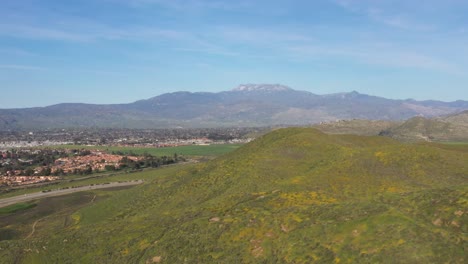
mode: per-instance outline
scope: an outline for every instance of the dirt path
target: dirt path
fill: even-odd
[[[27,239],[29,238],[35,233],[36,227],[36,226],[38,223],[39,222],[49,217],[50,217],[50,215],[39,219],[34,222],[32,226],[32,230],[30,234],[26,237],[23,239]],[[94,195],[92,199],[88,204],[92,204],[95,200],[97,196],[98,195]],[[61,211],[57,214],[59,214],[63,212],[67,211],[67,208],[66,210]]]
[[[26,239],[30,238],[34,233],[35,232],[35,228],[38,222],[46,218],[47,217],[42,217],[44,218],[39,219],[34,222],[32,226],[32,230],[30,234],[24,239]]]
[[[115,182],[111,183],[90,185],[73,188],[61,189],[57,190],[53,190],[49,192],[38,192],[0,199],[0,208],[17,203],[30,201],[47,197],[64,195],[76,192],[91,190],[98,189],[118,187],[136,185],[144,183],[141,179],[136,181],[122,182]]]

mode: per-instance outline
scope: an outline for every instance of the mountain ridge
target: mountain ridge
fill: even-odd
[[[139,128],[172,127],[253,126],[276,125],[303,125],[336,120],[357,118],[362,119],[404,120],[419,115],[430,117],[446,115],[468,109],[468,101],[441,102],[432,100],[418,101],[410,99],[404,100],[396,100],[354,92],[318,95],[311,92],[295,90],[287,86],[279,84],[243,84],[231,90],[219,92],[192,92],[184,91],[168,93],[130,103],[118,104],[101,104],[63,103],[44,107],[5,109],[0,109],[0,130],[18,129],[78,127]]]

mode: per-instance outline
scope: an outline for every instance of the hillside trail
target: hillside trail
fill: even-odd
[[[35,232],[36,228],[36,225],[41,221],[49,217],[51,217],[51,215],[50,215],[41,218],[35,221],[32,226],[32,230],[30,234],[26,237],[24,238],[25,240],[30,238]],[[90,202],[85,205],[88,205],[94,202],[97,195],[94,195],[94,196]],[[60,214],[68,210],[69,209],[66,209],[59,212],[57,213]]]

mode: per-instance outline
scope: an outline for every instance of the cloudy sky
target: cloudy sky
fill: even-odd
[[[418,1],[396,0],[254,0],[81,0],[72,1],[56,0],[2,0],[0,7],[0,108],[43,106],[63,102],[112,103],[125,103],[175,91],[221,91],[231,89],[242,83],[281,83],[296,89],[321,94],[355,90],[364,93],[391,98],[434,99],[448,101],[460,99],[468,100],[468,0],[434,0]]]

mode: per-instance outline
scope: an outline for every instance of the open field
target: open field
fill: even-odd
[[[45,191],[52,189],[69,188],[76,186],[81,186],[95,184],[102,184],[108,182],[129,181],[138,180],[142,180],[146,182],[152,180],[155,174],[157,175],[160,171],[167,171],[178,170],[185,167],[190,165],[188,164],[176,164],[165,167],[155,168],[151,168],[141,171],[129,172],[125,172],[107,173],[100,175],[98,174],[90,176],[80,180],[76,178],[82,178],[82,176],[72,177],[73,181],[65,181],[49,184],[51,185],[41,185],[36,187],[32,186],[28,188],[21,189],[17,189],[13,191],[0,194],[0,199],[10,197],[38,192]]]
[[[118,182],[113,182],[100,184],[96,184],[83,186],[79,186],[71,188],[60,189],[56,189],[45,192],[39,192],[27,194],[6,198],[0,199],[0,208],[4,207],[18,203],[22,203],[43,198],[55,196],[59,196],[68,194],[76,192],[87,191],[97,189],[105,189],[110,188],[123,187],[141,184],[144,182],[141,180],[132,180],[134,181]]]
[[[103,186],[94,185],[95,189],[89,189],[89,186],[79,189],[66,189],[69,191],[77,191],[75,192],[58,196],[46,197],[36,197],[41,199],[37,199],[33,201],[18,203],[0,208],[0,241],[4,240],[21,239],[31,239],[40,234],[45,235],[50,232],[55,228],[59,230],[65,228],[74,222],[74,213],[79,209],[107,199],[122,192],[127,192],[134,188],[138,191],[141,186],[129,185],[131,186],[118,186],[114,184],[105,184],[106,189],[98,189]],[[122,179],[125,177],[130,180],[135,174],[138,178],[145,179],[147,184],[153,182],[161,176],[168,176],[173,174],[181,168],[173,166],[147,171],[149,172],[120,175],[113,180]],[[116,204],[111,206],[114,208],[120,206]],[[129,196],[124,194],[126,198],[129,202]],[[1,248],[0,252],[5,252]]]
[[[72,145],[67,145],[53,146],[53,148],[86,149],[95,149],[104,150],[110,152],[121,152],[127,154],[138,154],[140,155],[146,153],[150,154],[154,156],[172,156],[176,153],[177,155],[188,156],[219,156],[230,152],[240,147],[242,144],[214,144],[210,145],[192,145],[172,147],[163,147],[159,148],[151,147],[129,147],[107,146],[94,146]]]
[[[459,145],[468,145],[468,141],[463,142],[449,141],[447,142],[436,142],[439,143],[444,144]]]
[[[2,206],[0,204],[0,215],[5,214],[9,214],[14,213],[18,211],[28,209],[35,206],[35,204],[33,203],[17,203],[12,205]]]
[[[111,196],[109,191],[105,194],[100,193],[96,190],[90,190],[64,195],[45,198],[31,202],[17,204],[2,208],[0,210],[5,209],[22,208],[8,213],[0,214],[0,240],[23,239],[28,239],[38,234],[43,234],[47,232],[51,232],[54,228],[63,228],[73,221],[71,217],[73,212],[85,206],[91,205],[93,203]],[[111,188],[107,190],[115,190]]]

